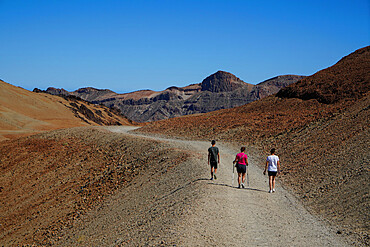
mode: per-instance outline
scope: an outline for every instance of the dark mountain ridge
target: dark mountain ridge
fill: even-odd
[[[130,93],[118,94],[110,90],[104,89],[104,90],[92,88],[82,88],[72,92],[68,92],[63,89],[48,88],[46,92],[52,94],[68,94],[76,96],[93,103],[119,108],[125,116],[134,121],[139,122],[153,121],[198,113],[204,113],[217,110],[230,108],[246,104],[278,92],[281,88],[296,82],[305,76],[288,75],[278,76],[258,84],[254,85],[245,82],[229,72],[222,71],[219,71],[207,77],[200,83],[194,84],[184,87],[177,87],[173,86],[159,92],[148,90],[142,90]]]

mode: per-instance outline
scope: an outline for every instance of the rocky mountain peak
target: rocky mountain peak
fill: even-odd
[[[223,71],[217,71],[217,72],[209,76],[202,81],[201,86],[201,91],[220,92],[225,92],[232,91],[241,87],[247,85],[246,83],[234,75],[230,73]]]
[[[55,95],[69,95],[69,92],[62,88],[58,89],[60,88],[48,87],[46,91],[47,93]]]
[[[80,93],[114,93],[114,92],[108,89],[98,89],[91,87],[84,87],[86,88],[81,88],[75,91],[75,92]]]

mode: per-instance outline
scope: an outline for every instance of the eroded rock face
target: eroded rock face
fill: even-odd
[[[201,91],[208,91],[217,93],[220,92],[226,92],[233,91],[242,87],[244,87],[248,85],[234,75],[230,73],[222,71],[219,71],[209,76],[205,79],[203,81],[201,84]]]
[[[158,92],[147,90],[143,90],[125,94],[117,94],[110,90],[103,90],[92,88],[82,88],[68,94],[76,96],[88,101],[98,104],[103,104],[109,107],[115,107],[120,109],[125,116],[134,121],[139,122],[143,122],[154,121],[198,113],[204,113],[212,111],[240,106],[278,92],[282,88],[296,82],[305,76],[287,75],[273,78],[256,85],[246,83],[232,74],[224,71],[219,71],[204,79],[202,83],[194,84],[184,87],[170,87],[163,91]],[[61,91],[64,95],[66,91],[62,89],[49,88],[45,91],[52,94],[57,94]]]
[[[50,88],[47,88],[46,92],[50,93],[48,94],[57,95],[70,95],[71,93],[66,90],[62,88],[60,89],[52,87],[48,87]],[[37,92],[37,89],[35,89],[34,92]],[[41,89],[40,92],[42,91]]]

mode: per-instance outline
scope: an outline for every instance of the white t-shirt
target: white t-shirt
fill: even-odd
[[[276,172],[277,170],[277,164],[279,160],[279,157],[276,155],[271,155],[267,157],[268,167],[268,171],[272,171]]]

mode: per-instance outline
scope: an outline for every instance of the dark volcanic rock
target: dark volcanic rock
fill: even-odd
[[[103,97],[105,97],[108,95],[116,95],[116,93],[110,90],[106,89],[97,89],[90,87],[86,87],[88,88],[82,88],[75,91],[71,93],[71,94],[79,97],[87,101],[93,101],[98,100]]]
[[[82,88],[68,94],[76,96],[96,104],[103,104],[109,107],[115,107],[121,110],[123,114],[130,119],[137,122],[142,122],[155,121],[170,118],[199,113],[206,113],[212,111],[240,106],[278,92],[281,88],[291,84],[303,78],[303,76],[299,76],[289,75],[276,77],[256,85],[246,83],[230,73],[222,71],[218,71],[204,79],[202,83],[194,84],[184,87],[170,87],[163,91],[157,92],[145,90],[124,94],[117,94],[110,90],[102,90],[91,88]],[[53,94],[59,92],[56,89],[50,90],[50,88],[46,91]],[[65,90],[59,91],[64,94]]]
[[[50,87],[46,89],[46,92],[53,95],[70,95],[70,94],[67,90],[63,89],[64,88],[59,89],[52,87]]]
[[[73,92],[69,92],[63,89],[59,89],[52,87],[48,87],[44,92],[54,95],[71,95],[76,96],[84,100],[92,102],[93,101],[98,101],[103,98],[106,98],[106,96],[117,95],[117,93],[107,89],[96,89],[91,87],[81,88]]]
[[[201,84],[201,90],[204,91],[217,92],[215,93],[222,92],[227,92],[235,90],[244,86],[247,86],[247,84],[238,78],[234,75],[230,73],[222,71],[219,71],[209,76],[205,79],[203,81]]]

